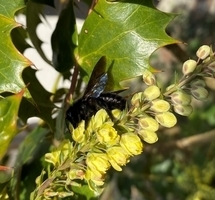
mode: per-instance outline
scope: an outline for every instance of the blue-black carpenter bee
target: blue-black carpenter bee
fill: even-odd
[[[69,108],[66,113],[66,120],[70,122],[73,126],[75,128],[77,127],[79,123],[83,120],[87,123],[92,116],[96,114],[97,111],[101,109],[105,109],[111,118],[113,119],[113,114],[112,116],[111,110],[115,109],[119,109],[121,110],[125,109],[126,105],[126,99],[121,96],[116,92],[104,92],[108,80],[108,76],[106,72],[101,74],[97,77],[94,75],[99,73],[96,71],[101,64],[104,60],[106,58],[102,57],[95,67],[92,74],[85,92],[83,96],[78,100],[72,104]]]

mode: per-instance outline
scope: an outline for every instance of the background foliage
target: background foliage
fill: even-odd
[[[106,54],[108,61],[108,67],[114,59],[113,66],[108,69],[109,77],[108,90],[121,89],[119,82],[142,74],[144,70],[155,71],[151,66],[164,72],[158,74],[160,84],[164,87],[172,81],[176,70],[180,75],[182,62],[191,57],[196,57],[190,53],[194,52],[202,42],[198,33],[196,38],[192,31],[196,29],[196,33],[204,32],[204,42],[208,44],[214,44],[210,38],[212,30],[205,34],[213,22],[212,13],[208,14],[208,22],[197,23],[189,16],[181,23],[179,19],[184,19],[179,16],[172,26],[168,26],[168,33],[188,43],[189,55],[184,46],[172,45],[157,51],[151,56],[158,48],[178,42],[165,33],[165,28],[176,15],[161,12],[154,8],[151,1],[123,1],[118,4],[103,0],[100,0],[92,12],[87,17],[79,35],[77,31],[74,8],[79,6],[79,2],[68,1],[69,3],[62,1],[57,3],[49,0],[34,0],[25,2],[21,0],[10,2],[0,1],[0,47],[0,91],[1,95],[0,104],[0,152],[1,164],[0,168],[1,198],[6,199],[8,194],[12,199],[29,199],[29,195],[35,188],[35,180],[45,166],[43,159],[44,154],[49,151],[49,146],[63,135],[65,128],[64,114],[66,107],[65,95],[69,92],[75,92],[76,98],[81,92],[80,82],[88,80],[93,68],[100,57]],[[144,152],[141,156],[135,158],[124,169],[122,173],[110,172],[108,179],[108,186],[100,199],[191,199],[214,199],[215,169],[214,151],[215,145],[213,141],[215,134],[214,80],[206,80],[211,91],[208,101],[202,103],[194,101],[195,110],[189,118],[179,117],[177,126],[168,130],[159,130],[159,141],[153,145],[146,145]],[[80,66],[81,77],[76,89],[60,86],[58,81],[53,82],[53,91],[47,91],[36,76],[37,70],[30,61],[21,54],[32,45],[43,59],[59,72],[59,76],[65,80],[70,79],[72,68],[74,77],[74,66]],[[51,39],[53,56],[50,61],[41,47],[43,43],[37,34],[36,28],[44,19],[44,5],[53,7],[59,5],[55,8],[60,12],[59,19]],[[15,148],[17,152],[16,161],[11,164],[9,162],[11,157],[9,144],[18,133],[25,129],[28,134],[19,141],[15,140]],[[36,116],[42,120],[33,128],[26,126],[27,120]],[[26,16],[26,27],[16,22],[15,18],[20,12]],[[199,9],[198,2],[192,11],[195,15]],[[198,28],[191,28],[189,22],[198,24]],[[137,78],[133,82],[134,86],[141,81]],[[131,88],[136,92],[140,87],[133,87],[131,82]],[[59,102],[63,102],[61,109],[58,108]],[[91,2],[85,1],[86,5],[90,6]],[[183,31],[178,31],[176,27],[180,27]],[[180,37],[179,33],[183,33]]]

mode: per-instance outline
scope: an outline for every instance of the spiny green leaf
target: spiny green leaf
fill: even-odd
[[[22,0],[12,0],[10,1],[0,0],[0,16],[2,17],[11,18],[12,21],[14,17],[14,14],[19,10],[25,7],[24,1]]]
[[[17,128],[17,118],[19,107],[23,94],[25,90],[23,90],[17,94],[4,98],[0,100],[0,145],[0,161],[5,154],[11,141],[16,135],[19,131]]]
[[[150,55],[158,48],[165,45],[177,42],[177,41],[168,36],[165,32],[165,28],[170,21],[174,18],[174,15],[167,14],[159,11],[152,7],[149,0],[137,0],[131,3],[125,2],[108,2],[105,0],[99,0],[97,4],[90,15],[89,15],[84,24],[79,39],[78,55],[79,59],[78,62],[89,75],[92,71],[92,69],[101,56],[105,55],[109,61],[113,61],[113,65],[110,70],[113,77],[111,81],[115,88],[115,89],[119,89],[119,82],[122,80],[137,76],[142,74],[144,69],[150,69],[149,60]]]
[[[1,48],[0,53],[0,93],[5,92],[9,92],[16,93],[20,91],[21,89],[25,87],[25,85],[22,79],[22,72],[24,68],[32,64],[31,63],[31,62],[18,52],[11,40],[10,34],[12,30],[13,29],[20,26],[22,26],[21,25],[14,21],[14,13],[18,10],[24,7],[23,1],[5,1],[1,0],[0,3],[0,33],[1,31],[0,40],[0,44]],[[25,96],[30,97],[28,90],[26,90],[25,95]]]

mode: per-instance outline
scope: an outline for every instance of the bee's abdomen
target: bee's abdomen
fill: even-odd
[[[126,99],[121,96],[117,95],[119,94],[113,93],[103,93],[97,98],[99,99],[106,103],[106,104],[108,108],[108,109],[112,110],[114,109],[118,109],[122,110],[125,109],[126,105]]]
[[[80,99],[70,106],[66,113],[66,120],[67,120],[72,124],[75,129],[81,121],[81,120],[85,120],[87,125],[90,118],[94,115],[95,115],[98,110],[102,109],[102,108],[106,110],[110,117],[113,118],[111,111],[111,110],[115,109],[119,109],[121,110],[125,109],[126,105],[126,99],[122,97],[115,93],[103,93],[98,97],[97,98],[91,97],[85,98]]]

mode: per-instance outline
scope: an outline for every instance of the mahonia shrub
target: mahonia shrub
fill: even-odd
[[[129,162],[131,157],[136,156],[144,152],[144,142],[151,144],[158,140],[157,132],[160,126],[171,128],[178,122],[175,113],[184,116],[189,116],[193,110],[191,103],[192,97],[202,101],[207,99],[208,93],[204,77],[214,77],[214,67],[212,64],[215,60],[214,54],[211,48],[206,45],[202,45],[196,53],[198,60],[188,60],[183,63],[182,68],[183,76],[176,82],[172,84],[165,89],[158,86],[155,75],[152,73],[143,74],[143,83],[147,86],[144,91],[135,93],[127,102],[127,107],[122,111],[117,109],[111,110],[115,119],[111,119],[106,110],[102,109],[92,116],[87,125],[84,120],[79,123],[78,127],[74,129],[69,122],[69,130],[71,134],[72,140],[65,140],[55,149],[51,152],[45,155],[45,161],[50,163],[52,169],[47,180],[43,182],[43,175],[38,177],[38,189],[32,193],[32,198],[48,198],[56,196],[60,197],[73,196],[72,186],[81,187],[87,183],[90,189],[98,195],[102,192],[105,187],[105,179],[109,169],[112,168],[117,171],[122,171],[124,166]],[[44,189],[42,193],[38,195],[38,191],[43,187],[45,182],[49,182]]]
[[[181,121],[180,115],[185,117],[191,122],[190,114],[198,109],[192,104],[194,98],[204,103],[209,94],[205,78],[214,77],[214,53],[211,47],[203,45],[196,52],[197,60],[189,59],[182,64],[180,71],[181,77],[176,73],[173,80],[167,87],[162,85],[158,78],[157,73],[162,74],[166,79],[166,73],[155,69],[149,63],[152,54],[160,48],[172,44],[175,48],[179,42],[168,35],[164,29],[177,15],[162,12],[155,8],[151,0],[98,0],[74,0],[59,1],[49,0],[14,0],[10,2],[1,0],[0,5],[0,107],[0,199],[34,200],[47,199],[96,199],[105,192],[109,181],[115,181],[119,176],[123,176],[132,164],[132,160],[138,163],[125,177],[133,179],[131,171],[135,171],[135,178],[130,188],[127,187],[127,181],[123,181],[123,192],[133,192],[141,200],[140,192],[145,196],[141,199],[185,199],[184,196],[194,199],[209,199],[214,196],[214,161],[210,161],[204,167],[204,172],[198,167],[183,163],[179,154],[180,160],[168,159],[167,153],[178,154],[176,142],[169,139],[162,131],[172,131],[174,126]],[[76,104],[81,93],[92,101],[83,107],[87,109],[99,95],[109,91],[117,95],[123,91],[122,98],[126,100],[126,106],[122,105],[123,109],[108,109],[99,105],[89,109],[92,115],[80,117],[85,119],[74,125],[79,116],[72,122],[73,113],[68,117],[68,108]],[[47,6],[55,12],[59,13],[57,24],[50,38],[43,30],[42,35],[50,41],[50,52],[53,58],[48,58],[43,47],[43,42],[37,33],[40,29],[40,25],[49,26],[42,6]],[[46,74],[41,80],[37,76],[44,66],[38,66],[24,56],[25,50],[33,47],[54,73],[58,77],[48,82],[50,89],[46,90],[40,80],[47,82],[50,74]],[[82,12],[82,3],[87,7],[84,23],[80,31],[77,27],[77,11]],[[140,80],[141,89],[131,92],[123,87],[121,83],[131,79],[131,91],[136,79]],[[93,94],[82,92],[82,86],[86,84],[95,90]],[[189,131],[193,126],[187,126],[183,130],[183,123],[176,127],[182,129],[180,136]],[[36,123],[32,127],[28,125],[31,117],[37,117]],[[147,166],[141,166],[143,156],[147,157]],[[26,131],[25,137],[15,138],[21,131]],[[26,19],[26,23],[18,22],[19,14]],[[174,165],[170,179],[166,172]],[[162,173],[160,180],[158,174],[150,174],[153,170]],[[168,145],[173,147],[170,151],[162,152]],[[214,150],[209,150],[208,157],[212,158]],[[163,166],[153,162],[161,159]],[[140,175],[136,170],[136,166],[142,169]],[[98,87],[98,78],[104,75]],[[187,195],[191,187],[193,189],[191,196]],[[189,161],[187,152],[182,155]],[[114,195],[120,185],[114,188]],[[198,153],[205,156],[201,149]],[[182,196],[181,191],[185,191],[186,195]],[[159,149],[159,141],[163,146]],[[186,141],[184,146],[191,144]],[[166,183],[172,184],[170,188]],[[166,140],[162,143],[163,136]],[[174,190],[172,185],[179,190]],[[128,199],[134,199],[131,195]],[[15,145],[11,144],[14,139]],[[106,59],[104,63],[102,58]]]

